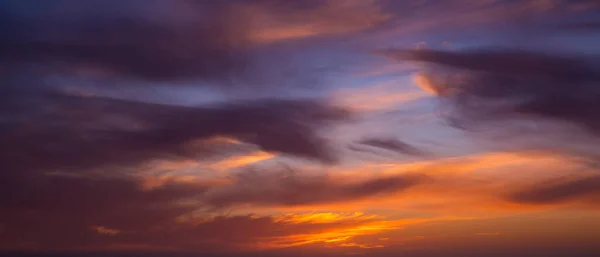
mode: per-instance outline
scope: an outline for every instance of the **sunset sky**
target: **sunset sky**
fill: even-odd
[[[600,256],[600,0],[70,0],[0,0],[0,213],[0,256],[177,256],[401,256],[418,257],[485,256],[495,257]]]

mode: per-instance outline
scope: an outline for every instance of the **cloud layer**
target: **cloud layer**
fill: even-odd
[[[477,244],[487,252],[520,246],[545,245],[586,248],[598,241],[598,236],[584,233],[599,223],[597,217],[587,218],[583,229],[514,233],[536,227],[527,216],[559,208],[567,210],[553,225],[572,228],[570,214],[596,212],[600,202],[597,168],[600,127],[600,63],[593,50],[593,36],[597,24],[593,11],[600,6],[596,1],[472,1],[305,0],[297,1],[257,0],[196,1],[192,0],[55,0],[6,0],[0,2],[0,210],[0,251],[69,252],[175,252],[291,255],[300,252],[321,256],[355,254],[436,256],[428,250],[444,251]],[[477,131],[502,152],[491,152],[470,133],[458,133],[437,117],[432,99],[439,100],[438,112],[460,131]],[[568,49],[573,42],[583,43],[582,50],[572,52],[538,47],[547,40]],[[488,41],[513,47],[501,48],[487,47]],[[414,83],[426,91],[410,91]],[[556,37],[573,36],[565,43]],[[420,69],[412,80],[407,74]],[[501,221],[508,214],[516,220]]]

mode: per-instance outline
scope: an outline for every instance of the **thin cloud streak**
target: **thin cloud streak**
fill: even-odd
[[[416,147],[409,144],[393,138],[371,138],[365,139],[360,141],[359,144],[363,145],[382,149],[392,151],[403,154],[418,156],[428,155],[425,152]]]

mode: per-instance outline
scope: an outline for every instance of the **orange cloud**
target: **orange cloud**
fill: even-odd
[[[225,170],[230,169],[237,168],[250,165],[256,163],[273,158],[277,155],[261,151],[257,151],[249,154],[248,155],[236,156],[208,165],[211,168],[219,170]]]
[[[428,93],[432,94],[433,95],[437,95],[439,94],[438,89],[435,88],[435,84],[430,81],[430,78],[425,75],[421,73],[417,73],[413,75],[413,82],[423,90]]]
[[[338,221],[349,220],[367,220],[372,219],[377,217],[375,216],[367,216],[363,213],[359,212],[349,213],[335,213],[329,212],[317,213],[313,213],[301,214],[297,214],[291,213],[278,216],[275,219],[276,222],[299,223],[326,223]]]
[[[88,244],[70,246],[71,242],[77,242],[76,236],[67,234],[71,231],[79,233],[75,226],[64,232],[65,245],[82,249],[116,249],[121,246],[131,249],[143,250],[154,242],[160,242],[161,249],[196,251],[228,251],[235,249],[246,251],[284,249],[301,247],[314,250],[325,249],[329,251],[382,250],[401,245],[413,247],[420,245],[417,241],[451,243],[459,239],[446,239],[434,234],[442,232],[453,235],[459,233],[482,240],[489,238],[503,238],[513,232],[499,226],[485,227],[475,224],[494,224],[495,220],[515,214],[533,213],[557,206],[528,207],[520,203],[512,203],[500,197],[507,190],[529,186],[531,182],[558,176],[578,165],[558,156],[534,152],[491,153],[402,164],[390,163],[380,165],[380,170],[369,170],[368,166],[352,171],[332,171],[332,181],[338,181],[343,185],[363,181],[371,176],[382,177],[419,172],[427,174],[432,180],[425,184],[409,188],[401,194],[390,192],[363,200],[352,197],[339,199],[334,203],[322,203],[308,204],[302,207],[290,206],[284,214],[273,213],[282,209],[277,205],[243,210],[257,214],[251,215],[221,216],[202,210],[188,209],[188,215],[181,215],[181,211],[171,212],[167,211],[154,218],[151,223],[134,221],[113,223],[110,215],[103,218],[103,212],[95,212],[94,219],[104,221],[85,228],[101,238],[92,240]],[[134,193],[133,200],[147,199],[151,202],[161,198],[160,192],[170,194],[169,190],[182,190],[188,183],[183,180],[172,183],[178,187],[167,187],[160,183],[144,191]],[[42,248],[48,247],[48,234],[41,233],[24,239],[36,239]],[[203,196],[203,190],[193,191],[191,195]],[[57,224],[62,224],[64,217],[54,217]],[[305,192],[315,192],[314,187],[307,186]],[[258,180],[259,186],[272,183]],[[156,210],[148,209],[144,212],[149,215]],[[179,198],[164,198],[171,202]],[[454,228],[450,224],[465,224]],[[514,172],[526,169],[531,172]],[[103,198],[98,198],[98,202],[104,202]],[[212,187],[230,186],[226,184]],[[363,185],[358,188],[371,188]],[[354,211],[340,212],[345,209]]]
[[[187,229],[187,224],[193,225],[193,230],[199,230],[209,229],[214,232],[209,234],[214,244],[234,244],[233,248],[240,248],[248,250],[256,250],[277,249],[304,246],[318,247],[347,247],[364,248],[383,247],[384,243],[380,242],[367,243],[354,241],[355,237],[378,234],[382,232],[401,228],[401,226],[414,223],[426,222],[422,220],[410,220],[394,221],[375,215],[368,215],[361,213],[312,212],[314,213],[289,213],[281,215],[265,216],[254,215],[227,217],[218,216],[207,219],[201,217],[199,222],[192,219],[182,222],[182,229]],[[235,226],[239,236],[219,229]],[[198,241],[204,240],[197,237]]]
[[[401,229],[406,226],[436,221],[463,219],[466,218],[445,217],[441,217],[417,219],[388,220],[376,215],[365,215],[361,213],[344,214],[336,213],[313,213],[309,214],[286,214],[282,220],[280,216],[275,218],[275,221],[285,224],[303,224],[297,221],[301,220],[311,224],[314,217],[319,221],[317,224],[339,224],[344,226],[338,226],[318,231],[312,231],[308,233],[293,234],[262,239],[265,240],[257,244],[257,247],[263,249],[283,248],[294,247],[311,244],[322,245],[326,247],[339,247],[374,248],[380,248],[385,247],[385,242],[377,238],[371,242],[362,242],[354,241],[355,238],[380,234],[386,231],[391,231]],[[326,222],[322,221],[322,217],[327,217]]]
[[[237,5],[232,8],[235,16],[242,20],[249,31],[251,37],[255,42],[262,43],[267,43],[285,40],[310,37],[324,35],[333,35],[354,32],[369,28],[388,20],[391,16],[383,11],[378,4],[378,1],[371,0],[363,1],[352,0],[343,2],[327,0],[322,2],[315,6],[301,8],[284,5],[274,6],[259,4],[243,4]]]
[[[400,193],[389,192],[365,199],[355,198],[337,202],[313,204],[305,206],[298,206],[272,207],[281,210],[294,212],[311,210],[315,208],[329,210],[362,211],[373,209],[387,210],[392,213],[407,211],[413,211],[446,215],[450,214],[467,217],[477,216],[484,217],[492,217],[539,211],[558,206],[553,201],[551,205],[529,205],[509,200],[506,195],[529,187],[537,182],[542,183],[548,179],[560,178],[567,174],[573,174],[579,178],[589,176],[591,171],[582,170],[584,164],[547,152],[525,151],[521,152],[507,152],[489,153],[408,163],[366,164],[351,170],[333,169],[328,172],[335,175],[337,181],[360,181],[372,176],[391,176],[415,173],[425,174],[429,178],[427,182],[414,187],[408,188]]]

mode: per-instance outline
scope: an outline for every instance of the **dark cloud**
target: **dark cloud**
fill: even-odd
[[[3,247],[13,248],[29,241],[30,245],[25,249],[34,249],[38,247],[50,249],[64,249],[81,244],[98,243],[107,240],[91,228],[95,226],[103,226],[123,232],[132,231],[142,228],[151,229],[171,224],[175,217],[191,211],[198,207],[181,205],[177,201],[195,197],[205,191],[209,185],[166,181],[162,186],[144,189],[139,179],[125,176],[118,177],[92,176],[81,177],[58,175],[32,176],[16,172],[8,179],[4,178],[0,183],[2,196],[0,200],[0,222],[2,226],[0,241]]]
[[[247,1],[225,1],[219,4],[200,1],[115,1],[82,1],[62,0],[52,2],[28,0],[2,2],[0,50],[0,74],[4,79],[0,84],[0,159],[2,172],[81,170],[138,165],[154,159],[202,158],[211,154],[211,146],[201,142],[215,136],[228,136],[270,152],[281,153],[333,163],[335,157],[317,131],[333,122],[345,119],[349,113],[319,100],[295,100],[288,96],[279,100],[262,100],[226,102],[204,106],[184,107],[173,101],[163,105],[152,103],[120,92],[128,90],[159,97],[157,82],[173,86],[183,79],[194,79],[192,86],[228,88],[237,93],[240,88],[229,86],[240,84],[249,85],[253,90],[278,95],[275,91],[290,86],[277,78],[282,76],[295,81],[294,85],[310,84],[312,75],[293,76],[277,68],[293,66],[289,60],[264,53],[250,37],[243,15],[238,15],[236,8]],[[79,74],[80,70],[91,70],[108,76],[110,80],[95,81]],[[98,90],[90,90],[87,84],[99,82]],[[317,8],[310,4],[303,9]]]
[[[532,52],[521,50],[507,50],[501,49],[493,50],[477,50],[456,52],[420,49],[422,50],[398,50],[382,51],[384,55],[402,60],[420,61],[473,72],[485,72],[481,75],[503,75],[508,76],[512,75],[524,79],[539,79],[542,84],[551,78],[557,79],[559,84],[568,81],[595,81],[599,79],[598,68],[578,57],[562,56],[548,53]],[[524,89],[519,91],[517,87],[534,87],[534,85],[511,85],[503,91],[482,85],[480,91],[472,92],[492,97],[500,93],[527,93]],[[546,85],[538,90],[550,90],[558,85]],[[450,86],[458,87],[460,85],[441,85],[454,90],[463,89]],[[472,85],[463,85],[467,87]]]
[[[203,107],[187,107],[136,102],[102,98],[54,95],[40,98],[43,103],[36,108],[30,105],[18,112],[14,110],[4,117],[1,150],[2,170],[6,172],[20,172],[34,170],[55,171],[134,166],[156,159],[191,159],[200,158],[209,153],[201,141],[217,136],[227,136],[256,145],[265,151],[287,154],[328,162],[334,161],[335,157],[317,131],[332,122],[344,119],[349,113],[320,102],[309,100],[268,100]]]
[[[483,125],[494,130],[504,130],[519,134],[529,130],[529,135],[536,136],[553,133],[553,140],[578,135],[586,138],[577,140],[576,145],[590,145],[597,140],[600,132],[600,116],[595,110],[600,109],[600,67],[597,59],[593,57],[555,54],[517,50],[486,50],[454,52],[431,50],[419,50],[395,51],[383,51],[387,56],[401,60],[419,61],[431,64],[425,74],[430,88],[441,98],[446,116],[454,125],[463,128],[473,128]],[[531,123],[536,123],[535,128],[531,128]],[[585,147],[590,151],[594,147]],[[570,140],[560,140],[566,143]],[[568,127],[566,134],[564,127]]]
[[[512,194],[509,198],[511,201],[528,204],[550,204],[571,201],[596,201],[596,203],[600,203],[600,176],[592,176],[588,177],[571,179],[561,179],[540,184],[535,185],[530,188]]]
[[[231,186],[219,188],[207,194],[206,203],[218,207],[240,204],[246,204],[274,206],[285,205],[303,205],[349,201],[375,196],[381,194],[388,194],[398,192],[426,182],[428,177],[418,174],[405,174],[392,176],[363,179],[356,181],[345,181],[324,175],[301,175],[292,170],[260,173],[254,170],[250,170],[239,174],[234,178],[234,182]]]
[[[14,63],[33,63],[47,65],[52,69],[62,68],[71,69],[85,65],[123,75],[154,80],[167,80],[191,78],[214,79],[225,79],[241,71],[247,66],[241,49],[249,44],[248,36],[240,23],[234,22],[226,11],[225,5],[208,5],[197,8],[196,13],[204,18],[176,19],[177,6],[186,2],[177,0],[171,5],[163,5],[138,1],[130,1],[122,6],[118,1],[55,1],[51,3],[40,1],[23,1],[32,3],[27,6],[16,1],[8,1],[3,4],[8,15],[3,17],[3,36],[0,42],[0,61],[10,65]],[[162,19],[152,18],[159,15]]]
[[[262,92],[286,89],[287,84],[280,84],[277,75],[299,81],[293,85],[305,84],[312,75],[305,73],[297,77],[277,73],[293,61],[266,53],[250,35],[242,16],[237,16],[234,5],[245,1],[230,1],[217,4],[194,1],[52,1],[3,1],[0,5],[0,74],[3,78],[0,89],[0,248],[36,248],[61,250],[111,244],[133,245],[148,244],[158,247],[182,246],[172,239],[174,235],[183,235],[178,241],[193,250],[201,237],[210,247],[216,235],[237,242],[231,226],[245,226],[244,218],[221,218],[225,224],[178,227],[175,218],[202,208],[213,185],[197,182],[165,181],[157,186],[146,188],[136,169],[156,160],[178,161],[210,158],[220,151],[211,140],[216,136],[238,139],[243,145],[269,152],[329,163],[335,162],[337,156],[321,133],[323,129],[348,118],[349,112],[317,98],[295,98],[274,93],[275,97],[232,101],[211,98],[213,104],[185,106],[173,100],[162,104],[120,93],[126,90],[160,96],[155,90],[161,85],[173,85],[183,80],[194,80],[189,86],[226,88],[238,93],[238,81]],[[81,71],[101,74],[109,79],[96,81],[80,75]],[[113,236],[95,232],[93,226],[99,226],[119,237],[119,241],[111,241]],[[99,82],[99,91],[89,91],[88,83]],[[254,80],[255,75],[266,79]],[[298,67],[294,72],[303,73]]]
[[[426,155],[426,153],[418,148],[409,144],[394,138],[368,138],[370,139],[365,139],[358,142],[358,144],[377,148],[395,152],[403,154],[418,156]]]
[[[379,15],[374,11],[359,19],[354,18],[363,9],[346,7],[339,16],[329,17],[336,9],[320,1],[299,1],[292,3],[284,1],[256,1],[234,0],[213,2],[180,0],[170,1],[153,1],[129,0],[125,3],[115,0],[95,0],[87,1],[61,0],[50,2],[35,0],[16,1],[10,0],[1,3],[0,54],[0,66],[29,65],[40,71],[56,74],[69,75],[84,71],[92,71],[121,79],[133,79],[157,82],[195,81],[197,85],[225,88],[248,86],[270,90],[287,85],[310,87],[318,77],[312,73],[322,72],[323,67],[309,67],[299,61],[289,61],[295,57],[284,48],[265,44],[287,38],[282,31],[306,23],[314,23],[315,31],[307,30],[305,37],[357,30],[370,25],[364,19]]]

